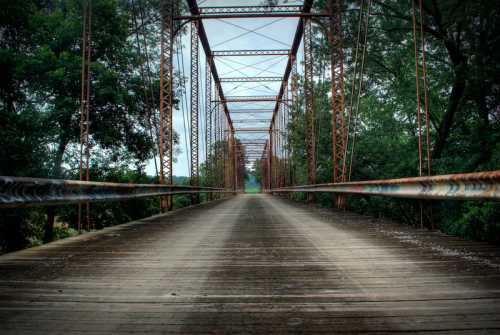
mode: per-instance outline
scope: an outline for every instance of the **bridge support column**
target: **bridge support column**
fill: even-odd
[[[190,177],[190,182],[192,186],[199,186],[199,53],[198,30],[198,21],[191,21],[191,82],[191,108],[190,119],[191,123],[190,146],[191,151],[190,154],[191,166]],[[193,194],[191,197],[191,202],[195,204],[199,203],[199,194]]]
[[[298,112],[298,82],[297,65],[297,61],[295,56],[292,57],[291,81],[291,93],[292,115],[292,124],[297,122],[296,116]],[[296,184],[294,167],[293,162],[290,162],[290,172],[291,170],[290,182],[291,186]],[[290,153],[291,157],[295,157],[293,151]]]
[[[305,104],[306,138],[307,174],[308,178],[307,183],[311,185],[316,183],[316,164],[315,141],[315,119],[313,105],[313,71],[312,48],[312,31],[311,18],[308,17],[304,17],[304,36],[303,34],[304,42],[304,96]],[[308,193],[307,198],[308,201],[313,201],[314,197],[313,193]]]
[[[342,0],[329,0],[328,4],[329,8],[329,23],[328,38],[331,49],[332,107],[332,118],[333,170],[333,183],[346,182],[346,163],[345,165],[347,134],[345,120],[344,101],[345,97],[344,90],[343,43],[343,38],[341,21]],[[345,196],[341,195],[334,195],[334,201],[337,208],[345,208]]]
[[[207,59],[205,67],[205,86],[206,90],[205,95],[205,143],[206,146],[205,149],[205,186],[213,186],[213,173],[212,169],[213,161],[213,156],[212,154],[213,146],[212,137],[213,139],[212,121],[212,117],[213,113],[212,108],[212,79],[211,72],[209,64],[209,60]],[[208,200],[212,200],[213,196],[212,193],[208,193]]]
[[[173,89],[172,63],[174,34],[173,31],[173,17],[174,11],[173,4],[173,0],[162,0],[161,5],[161,15],[162,19],[161,34],[161,48],[160,71],[160,153],[160,184],[172,184],[173,140],[173,135],[172,116],[173,110],[172,106],[173,100]],[[162,212],[172,209],[172,196],[161,197],[160,207]]]

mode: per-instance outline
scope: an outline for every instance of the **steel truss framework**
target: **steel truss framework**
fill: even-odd
[[[336,205],[343,208],[345,194],[377,195],[421,199],[455,199],[500,200],[500,171],[427,177],[357,182],[346,182],[345,154],[347,145],[344,98],[344,78],[342,22],[343,0],[327,0],[328,13],[311,13],[312,0],[305,0],[303,6],[262,6],[198,7],[195,0],[187,0],[190,16],[180,17],[174,7],[174,0],[160,0],[161,23],[160,92],[159,125],[158,133],[160,164],[159,185],[99,183],[89,181],[91,113],[90,99],[91,83],[91,0],[86,0],[84,5],[82,47],[82,75],[80,107],[80,181],[7,177],[0,175],[0,208],[22,207],[79,203],[78,230],[82,224],[82,204],[86,204],[86,225],[90,229],[90,201],[123,200],[147,197],[161,197],[161,211],[172,209],[172,194],[192,194],[197,196],[201,193],[209,193],[209,199],[240,190],[244,186],[245,166],[250,159],[256,159],[262,170],[262,187],[265,191],[281,193],[302,192],[310,194],[321,192],[338,194]],[[333,184],[316,184],[316,163],[313,94],[312,17],[328,18],[327,33],[331,48],[333,173]],[[185,23],[191,23],[191,172],[191,186],[177,186],[173,185],[173,71],[172,65],[175,35]],[[211,50],[203,24],[203,19],[226,18],[263,18],[275,16],[300,18],[290,49],[236,50]],[[289,57],[283,77],[219,78],[214,57],[234,57],[266,56]],[[306,127],[307,185],[297,186],[290,158],[294,153],[290,151],[288,131],[289,122],[304,122]],[[205,77],[205,148],[207,172],[204,187],[199,187],[200,104],[199,100],[199,42],[206,56]],[[250,82],[278,81],[282,83],[276,96],[225,96],[221,82]],[[297,52],[302,41],[304,46],[304,112],[297,113],[300,106],[298,95]],[[228,107],[228,102],[270,102],[275,108],[239,108],[232,110]],[[241,126],[235,129],[231,117],[231,112],[245,117],[253,113],[272,113],[269,121],[262,116],[235,120]],[[269,127],[254,126],[267,120]],[[188,19],[184,24],[177,20]],[[303,116],[304,120],[291,119]],[[241,127],[248,123],[253,127]]]
[[[271,50],[220,50],[212,52],[212,56],[217,57],[226,56],[224,57],[236,56],[240,56],[238,57],[245,56],[287,56],[290,54],[290,50],[286,49],[273,49]]]
[[[329,14],[311,14],[312,0],[306,0],[303,5],[198,7],[196,0],[187,0],[190,16],[186,17],[176,16],[172,0],[162,0],[161,71],[160,146],[160,183],[172,183],[172,162],[173,140],[172,117],[172,59],[174,24],[175,20],[187,19],[191,21],[191,147],[191,185],[199,186],[199,43],[201,43],[206,57],[205,82],[205,113],[206,127],[205,131],[207,178],[208,185],[236,188],[241,168],[238,164],[244,164],[246,155],[251,156],[257,154],[259,146],[248,144],[248,149],[237,136],[243,133],[263,133],[268,135],[266,142],[261,144],[261,157],[267,161],[262,163],[265,174],[263,188],[283,187],[294,183],[293,170],[290,161],[291,153],[286,130],[291,119],[292,110],[298,109],[297,53],[300,43],[304,44],[304,111],[306,130],[307,182],[314,185],[316,178],[316,160],[313,97],[312,24],[312,16],[328,17],[330,22],[328,34],[332,49],[332,90],[334,161],[334,182],[343,181],[340,159],[345,141],[343,114],[344,106],[341,21],[342,0],[328,0]],[[290,49],[211,50],[203,24],[203,19],[218,17],[271,17],[275,15],[300,18]],[[265,56],[288,57],[283,77],[234,77],[220,78],[214,61],[214,57],[235,57]],[[256,96],[225,96],[221,83],[237,83],[242,82],[281,82],[278,95]],[[228,103],[259,103],[274,103],[274,109],[256,108],[230,110]],[[252,116],[253,113],[271,113],[268,128],[242,127],[242,125],[258,125],[266,122],[266,118]],[[234,129],[231,113],[245,117],[233,120],[240,128]],[[162,201],[162,208],[171,208],[171,202],[168,197],[166,204]]]
[[[199,7],[199,14],[238,14],[243,13],[252,14],[275,13],[301,13],[302,9],[302,6],[287,5],[269,6],[264,5],[260,6],[224,6],[214,7],[216,6],[208,7]]]
[[[343,38],[342,25],[342,18],[340,12],[342,10],[343,0],[332,0],[328,2],[330,12],[328,38],[331,48],[331,67],[332,89],[332,113],[333,117],[332,121],[333,165],[333,183],[346,181],[345,155],[347,140],[347,135],[345,119],[344,92]],[[343,207],[344,203],[344,198],[340,196],[336,198],[336,207]]]
[[[192,186],[199,186],[199,170],[198,172],[199,164],[199,58],[198,27],[198,21],[193,21],[191,24],[191,96],[191,129],[190,144],[191,163],[190,165],[191,169],[190,174]],[[195,203],[199,202],[199,198],[196,193],[193,197],[192,202]]]
[[[173,64],[172,66],[173,57],[174,25],[173,27],[174,4],[173,0],[163,0],[161,3],[161,15],[162,19],[161,36],[160,80],[160,136],[159,140],[160,144],[160,184],[173,184],[173,178],[173,117]],[[172,210],[172,198],[169,196],[162,198],[161,205],[161,211]]]
[[[221,83],[222,82],[235,83],[242,82],[282,82],[282,77],[227,77],[225,78],[220,78]]]

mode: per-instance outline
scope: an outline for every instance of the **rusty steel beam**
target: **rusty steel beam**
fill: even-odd
[[[245,95],[247,96],[241,95],[237,95],[235,96],[228,96],[225,98],[230,99],[251,99],[264,98],[262,99],[272,98],[276,101],[277,97],[276,95]]]
[[[324,18],[329,16],[328,14],[318,13],[253,13],[238,13],[234,14],[214,14],[192,15],[176,16],[173,20],[195,20],[218,19],[248,19],[263,18],[261,19],[270,18]]]
[[[160,184],[172,184],[173,180],[173,117],[173,64],[172,66],[174,37],[173,28],[173,0],[162,0],[160,9],[161,13],[162,21],[160,42],[161,46],[160,69],[160,128],[159,132],[160,150],[159,154],[160,158]],[[160,203],[161,211],[172,209],[172,198],[169,196],[162,198]]]
[[[198,21],[193,21],[191,24],[191,78],[190,82],[191,84],[191,108],[190,119],[191,123],[190,150],[190,158],[191,162],[190,167],[191,168],[190,175],[190,182],[192,186],[199,186],[199,54],[198,31]],[[192,197],[192,203],[199,203],[199,196],[195,193]]]
[[[269,132],[269,129],[267,128],[235,128],[234,131],[237,132]]]
[[[306,140],[307,172],[307,179],[309,184],[316,184],[316,154],[315,150],[316,146],[315,137],[315,120],[313,104],[314,99],[313,92],[313,71],[312,48],[312,28],[310,19],[305,19],[304,26],[304,97],[305,113],[306,135]],[[308,200],[312,201],[312,194],[308,194]]]
[[[199,7],[199,14],[228,14],[253,13],[257,14],[264,13],[301,13],[302,9],[302,6],[290,5],[277,5],[273,6],[265,5],[255,6],[213,6]]]
[[[205,142],[206,148],[205,146],[206,169],[207,169],[206,176],[205,186],[212,185],[213,169],[212,163],[213,156],[212,152],[213,148],[213,127],[213,113],[211,101],[212,97],[212,80],[210,68],[209,64],[207,59],[205,66],[205,126]]]
[[[230,83],[249,82],[280,82],[282,81],[282,77],[228,77],[224,78],[220,78],[221,83]]]
[[[130,184],[99,182],[92,182],[68,180],[33,178],[0,176],[0,208],[28,207],[100,201],[117,201],[140,198],[180,194],[219,193],[224,193],[224,190],[218,188],[202,187],[182,186],[159,184]]]
[[[238,120],[233,120],[233,124],[240,123],[256,123],[269,122],[269,119],[240,119],[242,120],[236,119]]]
[[[200,19],[198,22],[198,35],[208,61],[216,89],[219,97],[223,104],[224,112],[229,125],[230,129],[233,129],[231,118],[229,112],[229,110],[225,101],[225,98],[222,87],[219,77],[215,62],[212,56],[212,52],[209,44],[206,32],[203,23]],[[187,1],[191,15],[196,16],[200,14],[198,5],[196,0],[187,0]]]
[[[277,98],[276,96],[236,96],[232,97],[226,97],[224,101],[226,103],[232,103],[253,102],[257,102],[261,101],[263,102],[270,101],[274,102],[278,99]],[[219,102],[218,100],[214,102]]]
[[[345,122],[345,117],[344,102],[345,98],[344,87],[343,42],[342,19],[340,11],[343,6],[343,0],[330,0],[328,3],[331,16],[329,20],[328,38],[331,48],[331,69],[332,85],[331,89],[332,93],[332,123],[333,129],[332,133],[333,153],[333,182],[346,182],[346,177],[344,159],[346,148],[347,134]]]
[[[461,174],[441,175],[437,176],[365,181],[355,182],[333,183],[288,187],[270,190],[273,192],[320,192],[344,194],[373,195],[403,198],[424,199],[491,200],[500,200],[500,170],[495,171]]]
[[[241,57],[242,56],[288,56],[291,50],[285,49],[271,49],[269,50],[222,50],[212,51],[212,56],[216,57],[220,57],[222,56],[226,57],[235,56]]]
[[[273,112],[273,109],[231,109],[230,112],[233,113],[237,114],[238,113],[269,113]]]

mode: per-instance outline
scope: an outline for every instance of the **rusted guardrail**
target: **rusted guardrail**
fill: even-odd
[[[270,193],[299,192],[321,192],[345,194],[374,195],[405,198],[424,199],[451,199],[474,200],[500,200],[500,170],[498,171],[434,176],[396,179],[366,181],[354,182],[307,185],[279,188],[269,190]]]
[[[218,188],[149,184],[130,184],[99,182],[87,182],[67,180],[15,177],[0,176],[0,208],[19,207],[27,207],[43,205],[69,204],[83,202],[108,201],[113,201],[150,197],[180,194],[213,193],[232,193],[233,191]]]

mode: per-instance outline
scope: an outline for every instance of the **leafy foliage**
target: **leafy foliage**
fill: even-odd
[[[423,0],[428,83],[429,87],[432,174],[438,174],[498,170],[500,166],[500,71],[499,64],[500,8],[495,1]],[[411,1],[382,1],[374,0],[370,20],[363,85],[359,111],[352,180],[366,180],[418,176],[418,140],[415,65],[411,10]],[[317,182],[332,182],[332,135],[330,98],[327,94],[330,88],[329,69],[330,48],[324,37],[328,22],[317,19],[314,34],[314,111],[316,119]],[[497,203],[481,202],[435,202],[426,205],[434,223],[446,232],[473,239],[499,241],[498,223],[500,219],[500,208]],[[351,197],[348,202],[349,209],[376,216],[384,216],[416,225],[420,206],[419,201],[397,200],[377,197],[361,198]],[[359,12],[359,1],[345,1],[346,9],[343,22],[344,37],[346,110],[350,110],[351,92]],[[289,125],[291,151],[296,184],[306,184],[305,135],[302,92],[298,92],[301,99]],[[315,200],[323,206],[332,206],[331,196],[321,195]],[[324,11],[327,1],[315,1],[316,11]],[[254,171],[260,181],[260,169],[256,167]],[[294,195],[301,201],[304,195]]]

